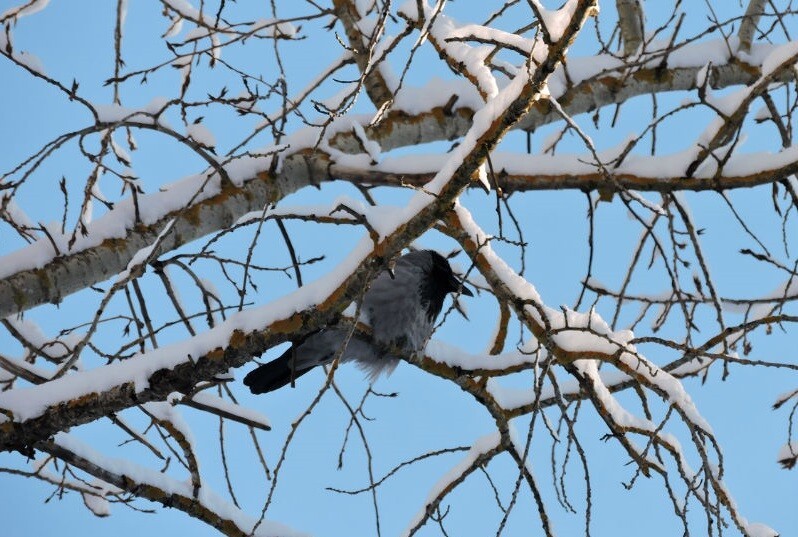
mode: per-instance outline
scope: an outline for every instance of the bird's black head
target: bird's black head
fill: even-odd
[[[428,278],[422,282],[420,291],[422,296],[422,301],[427,303],[427,313],[431,322],[435,319],[442,309],[444,299],[447,294],[453,292],[459,292],[468,296],[473,296],[473,293],[455,276],[447,259],[434,250],[427,250],[426,253],[431,257],[431,264]]]

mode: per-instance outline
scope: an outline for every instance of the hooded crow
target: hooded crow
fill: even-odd
[[[454,274],[446,258],[433,250],[419,250],[401,256],[396,262],[392,276],[386,271],[377,276],[362,298],[361,319],[370,325],[375,345],[353,335],[341,356],[341,362],[355,360],[373,381],[380,373],[393,371],[400,358],[382,353],[378,347],[397,348],[410,355],[422,350],[432,333],[435,321],[442,309],[445,296],[449,293],[458,292],[468,296],[474,296]],[[331,363],[345,342],[349,329],[345,327],[327,327],[309,335],[274,360],[255,369],[246,375],[243,382],[255,394],[265,393],[282,387],[317,366]]]

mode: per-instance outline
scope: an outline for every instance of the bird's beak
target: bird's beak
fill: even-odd
[[[460,294],[471,297],[473,297],[473,292],[467,287],[466,287],[464,283],[454,278],[454,288],[456,293],[459,289]]]

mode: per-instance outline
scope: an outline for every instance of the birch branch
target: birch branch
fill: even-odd
[[[642,6],[640,0],[616,0],[616,7],[618,15],[625,56],[631,56],[637,51],[641,44],[643,39],[644,23],[644,18]]]
[[[750,52],[754,33],[757,27],[759,21],[764,11],[766,0],[750,0],[742,23],[738,31],[739,45],[739,51],[746,53]]]

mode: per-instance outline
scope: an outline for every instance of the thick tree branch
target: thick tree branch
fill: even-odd
[[[189,207],[166,214],[150,224],[130,223],[124,236],[108,239],[95,246],[63,254],[42,267],[20,270],[0,281],[0,318],[46,303],[57,303],[70,294],[95,284],[123,270],[135,253],[152,243],[168,220],[176,217],[175,229],[163,242],[162,250],[167,251],[230,225],[247,212],[260,209],[305,186],[328,180],[329,157],[323,153],[304,150],[287,157],[279,174],[273,178],[264,172],[242,182],[240,186],[227,185],[218,193]],[[570,116],[652,92],[696,89],[696,78],[701,66],[668,70],[642,69],[621,80],[613,73],[582,82],[557,99]],[[449,110],[444,106],[410,117],[402,111],[390,111],[377,127],[365,127],[367,135],[387,150],[409,144],[457,138],[463,135],[471,124],[474,112],[468,108]],[[758,67],[737,63],[713,65],[707,76],[713,86],[719,88],[752,82],[758,78]],[[547,100],[537,100],[514,128],[532,129],[558,119]],[[361,145],[349,130],[332,136],[331,145],[345,151],[358,152]],[[591,188],[591,179],[562,178],[559,188]],[[536,188],[550,188],[556,181],[528,178],[521,181]],[[630,189],[659,191],[653,179],[648,187],[629,177]],[[739,185],[731,184],[728,188],[768,182],[761,176],[750,180],[742,179]],[[49,247],[46,240],[39,247]],[[627,179],[620,175],[621,184]]]
[[[70,294],[98,283],[123,271],[135,254],[153,243],[170,221],[174,219],[173,230],[161,239],[160,253],[172,250],[186,243],[213,232],[230,227],[244,214],[257,210],[304,186],[317,183],[327,178],[327,162],[323,155],[314,155],[310,152],[299,152],[286,160],[281,172],[275,177],[268,173],[270,158],[262,163],[263,171],[242,182],[240,186],[226,184],[222,186],[212,181],[204,186],[202,180],[196,181],[197,189],[202,188],[215,193],[200,197],[196,203],[164,214],[152,222],[135,222],[130,203],[120,204],[105,217],[126,222],[124,235],[108,238],[95,245],[76,249],[72,252],[53,255],[49,241],[40,241],[12,254],[26,260],[44,255],[53,256],[53,260],[41,267],[23,269],[0,280],[0,319],[45,303],[58,303]],[[137,203],[159,205],[171,195],[167,193],[153,193],[151,199],[140,195]],[[4,262],[14,264],[8,255]]]
[[[63,436],[60,441],[44,441],[36,443],[36,449],[53,456],[93,476],[122,490],[168,507],[175,508],[215,528],[225,535],[231,537],[251,537],[255,522],[232,506],[225,506],[224,511],[220,507],[187,492],[182,494],[179,486],[183,483],[173,484],[167,489],[162,483],[169,479],[153,471],[133,473],[135,466],[125,461],[124,469],[120,471],[109,464],[101,464],[108,461],[92,459],[71,449],[63,443]],[[286,527],[281,535],[298,535]],[[158,475],[158,480],[147,480],[146,476],[152,474]],[[240,516],[229,516],[231,512],[237,512]],[[254,535],[267,535],[264,531]],[[278,535],[270,531],[269,535]]]
[[[643,10],[640,0],[616,0],[616,7],[618,15],[625,56],[630,56],[636,52],[643,40],[644,20]]]
[[[385,102],[392,100],[393,95],[379,69],[379,65],[375,65],[374,50],[380,34],[373,36],[374,41],[369,41],[359,27],[361,17],[357,11],[357,7],[352,0],[333,0],[336,15],[343,25],[355,60],[363,78],[363,83],[370,99],[377,109],[381,108]]]
[[[766,0],[750,0],[742,23],[738,31],[739,45],[739,50],[746,53],[750,52],[754,33],[757,27],[759,21],[764,11]]]
[[[363,289],[369,275],[373,276],[407,244],[431,227],[451,206],[500,139],[524,114],[540,92],[584,22],[588,12],[595,4],[594,0],[580,0],[564,38],[550,47],[546,58],[531,76],[518,79],[518,88],[508,88],[509,96],[501,93],[497,98],[501,106],[489,106],[478,114],[474,130],[452,156],[453,169],[441,172],[432,183],[438,181],[444,183],[427,188],[440,188],[433,199],[428,194],[418,194],[425,204],[372,248],[372,253],[364,257],[358,269],[343,281],[316,306],[272,321],[260,329],[246,331],[238,329],[233,318],[216,330],[228,343],[223,347],[214,345],[199,356],[174,356],[167,358],[169,366],[154,366],[149,374],[146,388],[138,389],[131,370],[127,377],[98,368],[87,373],[121,380],[101,391],[81,394],[78,398],[52,405],[30,418],[21,418],[6,406],[8,420],[0,425],[0,450],[26,450],[37,441],[47,438],[56,432],[142,402],[165,399],[173,390],[186,393],[201,380],[209,380],[232,367],[237,367],[289,337],[300,337],[327,324],[357,296],[357,289]],[[157,356],[161,359],[175,351],[163,346],[148,357],[139,357],[132,366]],[[72,375],[54,382],[78,384]],[[52,387],[45,384],[30,389],[32,397],[36,390],[48,390]],[[130,366],[123,363],[109,366],[123,369]],[[15,390],[12,401],[24,390]],[[5,398],[0,395],[0,409]]]
[[[653,168],[648,161],[647,170],[636,171],[634,165],[625,165],[612,173],[612,181],[608,181],[605,172],[588,163],[571,172],[561,171],[553,174],[550,170],[557,168],[564,170],[575,160],[589,162],[589,155],[583,159],[569,155],[567,161],[561,157],[533,156],[526,158],[513,155],[505,160],[501,154],[491,156],[498,188],[506,194],[520,192],[554,190],[569,190],[619,192],[630,190],[635,191],[668,193],[684,191],[704,192],[709,191],[722,191],[753,187],[780,182],[798,172],[798,151],[794,150],[780,154],[742,154],[735,158],[742,167],[727,166],[723,173],[697,176],[659,176],[645,175]],[[360,184],[394,186],[404,185],[421,187],[437,173],[438,166],[424,172],[417,172],[422,163],[414,163],[414,173],[402,172],[400,166],[394,169],[387,163],[371,168],[358,168],[344,164],[332,164],[329,169],[334,178]],[[757,157],[770,160],[756,171],[748,171],[748,164]],[[481,188],[480,184],[474,183],[471,188]],[[666,164],[661,167],[665,172]]]

